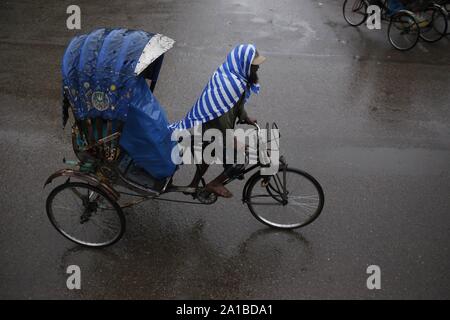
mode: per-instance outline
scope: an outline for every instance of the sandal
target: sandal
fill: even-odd
[[[206,191],[211,192],[217,195],[218,196],[225,198],[229,198],[233,197],[233,194],[226,188],[221,184],[208,184],[205,188]]]

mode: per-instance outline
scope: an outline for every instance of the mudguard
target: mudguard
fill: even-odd
[[[44,188],[55,179],[59,177],[65,177],[77,179],[99,188],[103,191],[115,201],[119,200],[120,194],[107,184],[99,180],[99,178],[93,174],[81,172],[73,169],[62,169],[55,172],[48,177],[44,185]]]

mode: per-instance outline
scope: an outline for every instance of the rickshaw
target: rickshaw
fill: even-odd
[[[174,45],[174,40],[160,34],[154,34],[143,31],[122,29],[98,29],[88,34],[75,37],[66,48],[62,64],[63,82],[63,126],[67,124],[69,118],[73,120],[71,131],[73,150],[78,160],[73,161],[63,160],[67,167],[51,174],[45,182],[45,187],[57,178],[64,178],[63,182],[50,192],[46,201],[46,212],[51,223],[64,237],[80,245],[91,247],[103,247],[116,243],[124,234],[126,222],[123,210],[146,200],[155,200],[210,205],[217,201],[217,195],[205,191],[204,178],[197,188],[173,185],[173,178],[180,165],[173,163],[169,156],[177,142],[171,140],[171,128],[164,110],[153,95],[164,55]],[[257,170],[245,183],[242,193],[242,201],[257,220],[271,227],[283,229],[293,229],[308,225],[319,216],[324,205],[324,192],[318,181],[311,175],[301,170],[290,167],[284,157],[280,156],[278,173],[264,176],[259,169],[268,165],[258,158],[255,164],[245,166],[237,175],[227,180],[224,184],[243,179],[247,173]],[[171,193],[177,193],[188,196],[191,200],[182,200],[164,197]],[[264,131],[255,123],[254,130],[259,141]],[[278,129],[276,123],[266,124],[266,129]]]
[[[368,10],[369,6],[375,5],[379,7],[381,12],[381,19],[389,24],[387,30],[388,40],[395,49],[402,51],[406,51],[414,48],[420,39],[430,43],[436,42],[442,39],[447,33],[448,23],[447,19],[448,14],[445,8],[439,1],[428,0],[400,1],[405,4],[403,9],[389,14],[388,0],[345,0],[343,4],[343,14],[344,18],[349,25],[355,27],[359,26],[366,22],[369,15]]]

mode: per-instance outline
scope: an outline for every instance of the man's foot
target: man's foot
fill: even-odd
[[[222,184],[208,183],[205,189],[206,190],[209,192],[211,192],[221,197],[228,198],[230,198],[234,195]]]

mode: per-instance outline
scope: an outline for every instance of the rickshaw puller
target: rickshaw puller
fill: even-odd
[[[242,94],[238,101],[230,110],[219,117],[203,123],[202,128],[202,133],[209,129],[217,129],[222,133],[223,139],[225,142],[226,130],[229,129],[233,130],[237,121],[249,124],[255,124],[257,120],[247,115],[247,113],[244,108],[247,93],[251,88],[253,86],[258,84],[258,77],[257,72],[259,68],[259,65],[265,61],[265,57],[261,55],[260,56],[256,50],[255,56],[251,62],[250,73],[247,79],[246,89]],[[228,164],[224,162],[224,171],[218,176],[206,185],[206,190],[224,198],[231,198],[233,195],[222,183],[229,178],[235,177],[243,168],[245,164]],[[204,162],[199,165],[198,164],[195,176],[189,186],[195,188],[197,187],[201,179],[207,171],[210,165]],[[238,143],[236,137],[234,137],[234,145],[237,150],[235,151],[245,152],[245,146]],[[207,143],[203,143],[203,151],[207,144]],[[222,154],[226,155],[226,149]]]

